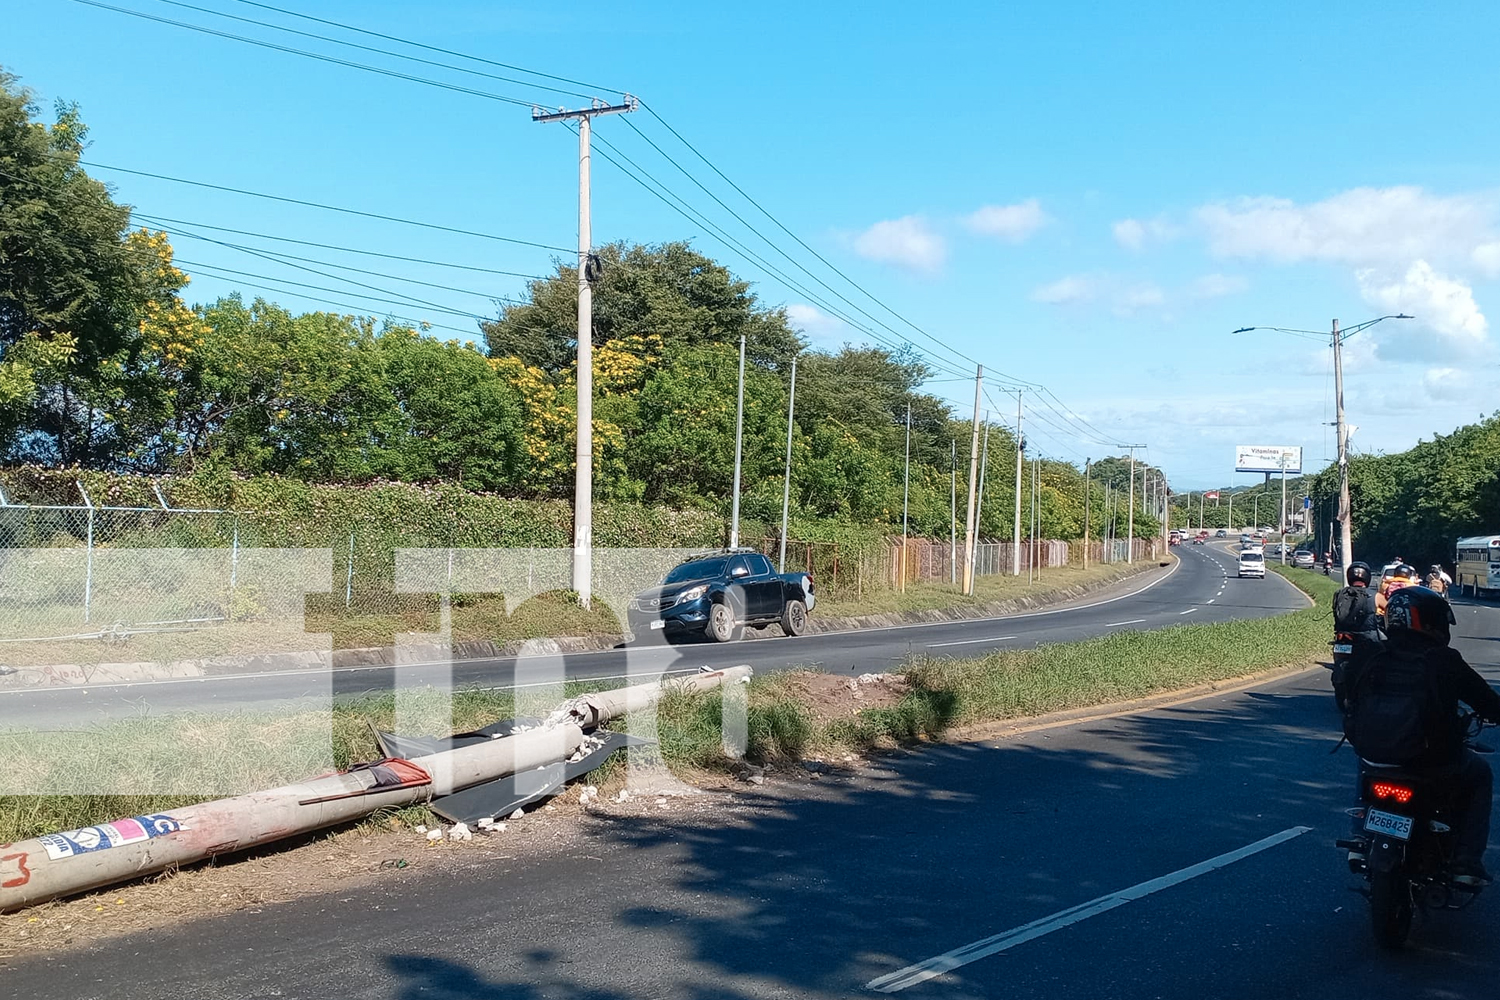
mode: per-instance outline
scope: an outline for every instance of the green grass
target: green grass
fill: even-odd
[[[952,728],[1132,699],[1301,662],[1325,653],[1331,633],[1328,608],[1336,585],[1320,574],[1271,566],[1315,599],[1318,605],[1271,618],[1112,634],[1098,638],[966,659],[923,659],[905,668],[910,690],[897,704],[822,724],[800,698],[795,674],[776,673],[754,678],[748,690],[749,760],[779,763],[939,737]],[[338,767],[377,756],[369,724],[388,731],[396,724],[394,695],[337,702],[331,717],[252,715],[130,720],[77,733],[0,733],[0,758],[15,772],[53,767],[61,787],[83,787],[80,775],[89,775],[93,787],[122,760],[130,762],[121,775],[136,788],[180,774],[237,788],[264,788],[306,777],[319,767],[307,754],[316,749]],[[204,799],[184,792],[152,795],[0,795],[0,843],[117,818],[182,806]],[[722,700],[717,692],[691,694],[673,690],[661,700],[655,719],[660,756],[671,767],[690,770],[727,770],[736,764],[722,750]],[[404,702],[404,710],[436,732],[469,730],[512,715],[543,713],[563,698],[603,686],[597,683],[570,683],[561,691],[528,692],[520,705],[509,691],[455,691],[450,713],[436,693]],[[616,758],[594,780],[605,781],[618,775],[623,766]],[[633,715],[621,727],[643,732],[645,720]],[[424,810],[403,812],[412,822],[427,818]],[[225,754],[225,746],[251,749],[239,755]],[[299,732],[319,739],[288,739]]]
[[[963,595],[948,583],[910,583],[904,593],[890,589],[870,590],[858,596],[848,590],[820,598],[815,612],[818,617],[840,617],[950,609],[957,607],[975,607],[1023,598],[1044,602],[1057,599],[1063,592],[1071,588],[1112,582],[1158,566],[1154,560],[1133,563],[1092,564],[1086,571],[1081,565],[1045,569],[1033,583],[1025,576],[987,575],[976,578],[976,593],[972,596]]]

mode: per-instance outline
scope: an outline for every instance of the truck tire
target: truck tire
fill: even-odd
[[[715,601],[711,606],[709,619],[705,627],[705,636],[714,641],[724,643],[738,640],[742,634],[742,627],[737,624],[734,610],[728,601]]]
[[[780,622],[781,628],[784,634],[789,637],[800,636],[805,632],[807,623],[807,611],[803,601],[796,599],[786,602]]]

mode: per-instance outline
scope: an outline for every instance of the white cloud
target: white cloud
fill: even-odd
[[[1036,198],[1010,205],[988,205],[982,207],[964,219],[965,225],[973,231],[1009,242],[1018,244],[1026,240],[1051,221]]]
[[[1317,260],[1366,266],[1403,265],[1418,259],[1442,261],[1468,259],[1488,237],[1496,215],[1497,201],[1493,195],[1433,195],[1414,185],[1385,188],[1355,188],[1314,203],[1299,205],[1290,200],[1270,197],[1250,197],[1200,206],[1193,216],[1206,233],[1211,251],[1218,256],[1290,262]]]
[[[1161,217],[1145,221],[1129,218],[1115,222],[1112,226],[1112,232],[1116,242],[1128,250],[1137,251],[1144,249],[1148,242],[1163,242],[1176,238],[1180,233],[1180,228]]]
[[[1471,254],[1473,263],[1479,267],[1486,277],[1493,278],[1500,277],[1500,242],[1490,242],[1476,247]]]
[[[1115,312],[1119,315],[1130,315],[1140,310],[1163,306],[1167,298],[1160,288],[1151,283],[1147,283],[1124,289],[1118,296],[1115,305]]]
[[[1039,287],[1032,292],[1031,297],[1036,302],[1058,305],[1089,301],[1096,297],[1099,291],[1099,279],[1088,275],[1071,275]]]
[[[807,304],[793,303],[786,306],[785,311],[789,325],[804,333],[815,341],[822,341],[832,344],[841,344],[853,331],[841,320]]]
[[[1488,344],[1488,322],[1475,301],[1471,287],[1465,282],[1438,273],[1424,260],[1416,260],[1399,279],[1377,269],[1363,269],[1356,274],[1364,299],[1390,313],[1405,312],[1414,315],[1417,323],[1429,332],[1426,336],[1396,329],[1379,328],[1379,354],[1387,361],[1473,357]]]
[[[1449,367],[1430,368],[1424,375],[1422,381],[1423,391],[1430,395],[1435,395],[1460,390],[1467,388],[1471,381],[1467,374],[1457,369]]]
[[[1190,287],[1190,294],[1197,298],[1212,298],[1236,294],[1245,291],[1250,283],[1243,276],[1212,273],[1196,279]]]
[[[940,268],[946,259],[946,247],[942,237],[933,231],[922,217],[913,215],[891,220],[880,221],[856,236],[853,243],[855,251],[865,258],[923,272],[932,272]]]

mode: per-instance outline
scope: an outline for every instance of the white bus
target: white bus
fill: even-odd
[[[1465,593],[1465,587],[1470,596],[1486,596],[1490,593],[1500,593],[1500,535],[1460,538],[1456,544],[1456,586],[1460,594]]]

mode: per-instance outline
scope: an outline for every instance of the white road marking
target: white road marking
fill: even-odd
[[[1164,876],[1106,895],[877,978],[866,984],[866,988],[886,993],[897,992],[1005,950],[1211,872],[1291,840],[1310,831],[1308,827],[1296,826],[1242,847]]]
[[[1135,619],[1126,621],[1111,623],[1107,623],[1104,627],[1113,627],[1132,624],[1141,623],[1145,622],[1145,619]]]
[[[1205,603],[1212,604],[1216,601],[1216,598],[1211,598],[1213,599],[1210,599]]]
[[[1179,612],[1179,616],[1193,613],[1199,609],[1195,608],[1190,608],[1184,611]]]
[[[928,648],[932,648],[1000,641],[1018,638],[1014,635],[1009,635],[997,637],[954,641],[927,644]]]

